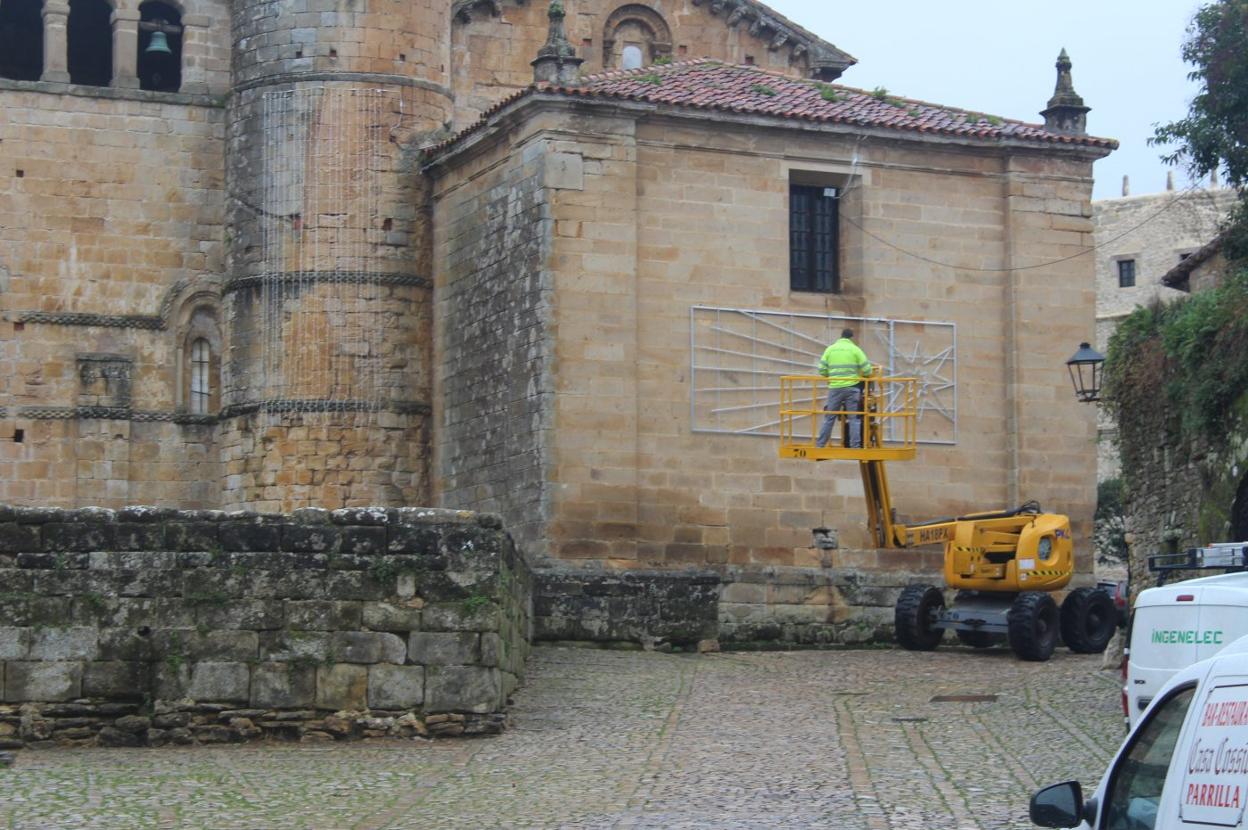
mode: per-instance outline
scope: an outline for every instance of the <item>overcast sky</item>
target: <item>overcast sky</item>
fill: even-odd
[[[1183,117],[1196,89],[1179,54],[1188,23],[1201,4],[1198,0],[956,0],[942,3],[929,0],[878,0],[872,4],[845,0],[766,0],[774,9],[859,59],[838,82],[868,90],[882,85],[894,94],[1035,123],[1054,90],[1056,57],[1063,47],[1071,55],[1075,90],[1092,109],[1088,116],[1088,132],[1120,141],[1120,149],[1095,164],[1095,199],[1120,196],[1123,175],[1129,175],[1132,195],[1164,191],[1167,167],[1159,160],[1160,149],[1145,144],[1155,125]],[[1188,185],[1186,171],[1175,168],[1176,188]]]

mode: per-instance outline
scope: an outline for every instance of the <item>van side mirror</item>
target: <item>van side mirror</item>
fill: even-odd
[[[1073,828],[1078,826],[1082,820],[1083,804],[1081,785],[1073,780],[1043,788],[1032,797],[1030,805],[1030,818],[1033,823],[1041,827],[1056,828]]]

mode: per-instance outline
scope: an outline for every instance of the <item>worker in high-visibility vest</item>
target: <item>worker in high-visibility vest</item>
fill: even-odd
[[[827,445],[840,412],[861,412],[863,378],[871,375],[872,367],[865,354],[853,340],[854,331],[847,328],[842,331],[841,338],[826,348],[820,360],[818,371],[821,376],[828,378],[828,394],[823,409],[826,413],[816,441],[818,448]],[[846,415],[849,425],[849,448],[862,447],[862,415]]]

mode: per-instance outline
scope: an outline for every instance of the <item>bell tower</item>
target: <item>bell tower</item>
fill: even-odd
[[[411,149],[422,135],[443,130],[452,112],[448,74],[451,0],[235,0],[232,11],[233,61],[226,141],[228,271],[224,288],[228,340],[222,432],[225,507],[262,510],[427,503],[431,381],[431,251],[424,186]]]

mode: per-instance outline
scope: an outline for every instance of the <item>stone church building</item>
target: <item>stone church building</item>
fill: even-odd
[[[3,0],[0,17],[0,503],[61,506],[151,504],[204,509],[283,511],[306,507],[429,505],[499,512],[518,540],[535,554],[624,565],[818,566],[809,529],[835,526],[846,549],[868,544],[859,473],[851,462],[814,464],[777,458],[777,376],[810,372],[823,346],[849,324],[873,363],[920,379],[919,460],[892,465],[894,500],[904,521],[1011,505],[1030,499],[1072,516],[1079,539],[1089,539],[1095,495],[1094,413],[1074,400],[1063,362],[1095,330],[1095,258],[1080,255],[1091,243],[1092,164],[1117,145],[1089,135],[1064,52],[1043,123],[1026,123],[841,85],[855,58],[755,0],[368,0],[347,4],[310,0]]]

